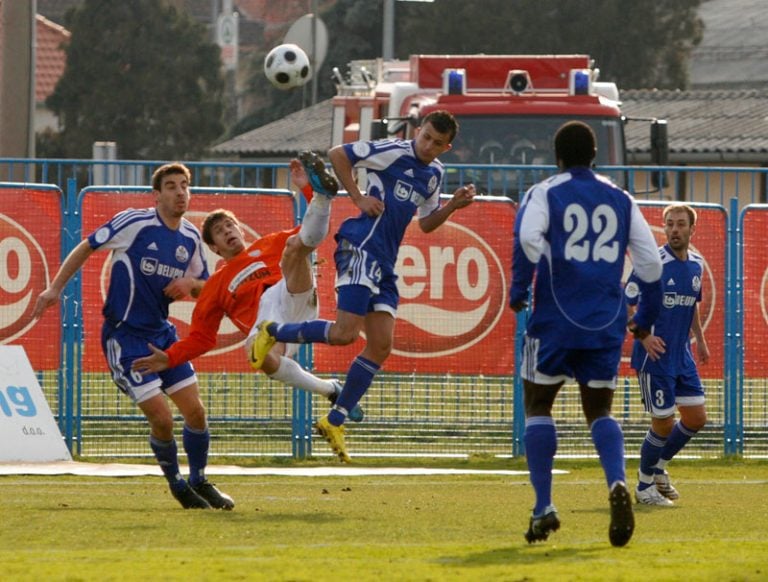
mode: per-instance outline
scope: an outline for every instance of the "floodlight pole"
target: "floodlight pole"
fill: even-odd
[[[318,20],[317,16],[318,4],[317,0],[312,0],[312,18],[311,33],[312,55],[311,59],[313,72],[311,82],[311,104],[314,105],[317,103],[318,95],[318,83],[319,71],[317,70],[318,38],[317,32]]]
[[[432,2],[435,0],[384,0],[383,13],[383,27],[382,50],[382,58],[385,60],[392,60],[394,56],[395,18],[395,1],[411,1]]]
[[[390,60],[394,58],[394,26],[395,4],[395,0],[384,0],[383,15],[383,25],[382,56],[384,60]]]

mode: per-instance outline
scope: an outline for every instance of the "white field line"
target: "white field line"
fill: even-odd
[[[207,465],[206,475],[250,475],[261,476],[266,475],[316,477],[341,476],[387,476],[410,475],[491,475],[526,476],[528,471],[506,470],[477,470],[426,468],[394,468],[341,466],[337,467],[309,467],[305,468],[295,467],[243,467],[231,465]],[[62,461],[50,463],[0,463],[0,475],[78,475],[112,477],[119,477],[149,475],[162,476],[159,466],[153,465],[111,463],[107,464],[87,463]],[[181,466],[182,474],[188,473],[188,467]],[[554,470],[553,473],[565,474],[567,471]]]

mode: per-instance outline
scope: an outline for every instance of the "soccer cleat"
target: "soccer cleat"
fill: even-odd
[[[302,163],[313,191],[328,197],[335,197],[339,188],[336,178],[329,173],[323,160],[317,153],[310,151],[302,151],[298,156],[299,161]]]
[[[185,486],[182,490],[176,490],[172,488],[171,492],[175,499],[186,509],[211,509],[211,505],[209,503],[187,484]]]
[[[330,445],[333,451],[339,458],[343,462],[350,463],[351,459],[346,450],[344,434],[345,432],[345,427],[332,425],[329,421],[327,415],[317,421],[315,425],[319,433]]]
[[[669,499],[663,496],[653,485],[642,490],[638,489],[635,490],[635,498],[638,504],[657,506],[672,506],[673,502]]]
[[[525,535],[526,541],[530,544],[537,541],[547,541],[550,532],[557,531],[560,527],[560,521],[556,510],[553,505],[549,505],[544,511],[543,515],[539,517],[531,516],[529,523],[529,528]]]
[[[351,421],[357,423],[361,422],[364,417],[364,412],[358,403],[352,410],[348,412],[347,418]],[[329,401],[333,404],[335,404],[337,399],[341,393],[343,387],[339,381],[334,379],[330,381],[334,384],[334,393],[328,397]]]
[[[269,333],[268,328],[273,322],[265,320],[259,324],[258,329],[259,330],[252,342],[249,352],[249,360],[251,367],[255,370],[261,370],[267,355],[276,342],[276,338]]]
[[[609,529],[609,538],[610,542],[613,546],[620,547],[626,545],[631,539],[634,529],[634,518],[631,497],[625,483],[621,481],[617,481],[611,489],[609,496],[611,519]]]
[[[673,501],[679,499],[679,494],[675,487],[671,483],[668,471],[664,470],[664,472],[659,474],[654,474],[654,479],[655,487],[662,496],[669,500]]]
[[[209,503],[210,506],[215,509],[232,510],[235,505],[234,500],[228,495],[222,492],[206,479],[200,483],[191,487],[195,493]]]

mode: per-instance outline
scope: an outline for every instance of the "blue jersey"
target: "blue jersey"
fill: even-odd
[[[395,139],[370,142],[357,142],[344,145],[345,153],[354,167],[367,169],[367,194],[384,201],[385,211],[377,217],[371,217],[363,213],[356,217],[344,220],[336,237],[345,239],[374,256],[382,264],[393,266],[404,234],[418,208],[420,218],[429,215],[439,207],[439,188],[443,174],[443,166],[437,159],[426,165],[415,156],[413,141]]]
[[[656,362],[652,361],[640,341],[634,341],[631,363],[633,369],[653,374],[677,376],[696,370],[690,344],[690,331],[697,303],[702,300],[703,258],[699,254],[689,251],[687,261],[680,260],[668,246],[664,245],[658,249],[663,265],[662,279],[663,291],[663,308],[652,329],[653,334],[663,339],[666,345],[666,350]],[[625,291],[628,303],[633,306],[642,298],[634,272],[628,281]]]
[[[529,287],[535,275],[533,310],[528,323],[527,334],[566,349],[598,349],[620,345],[626,334],[626,306],[622,283],[625,255],[629,250],[641,281],[648,291],[641,319],[643,327],[649,328],[659,311],[661,266],[653,235],[633,198],[608,180],[585,167],[577,167],[556,175],[532,187],[525,195],[516,218],[514,242],[513,275],[510,297],[511,306],[527,300]]]
[[[112,249],[110,281],[103,312],[105,319],[114,325],[123,324],[139,331],[155,333],[171,326],[167,321],[171,300],[162,291],[173,279],[188,276],[204,279],[209,276],[204,258],[200,233],[188,220],[182,219],[179,230],[173,230],[164,225],[155,208],[147,209],[129,209],[119,213],[87,237],[92,249]]]

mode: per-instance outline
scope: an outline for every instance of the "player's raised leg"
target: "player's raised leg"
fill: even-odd
[[[327,197],[332,197],[336,195],[339,188],[337,180],[328,170],[323,160],[316,152],[308,151],[304,151],[299,154],[299,160],[303,166],[313,190]]]

